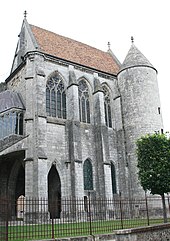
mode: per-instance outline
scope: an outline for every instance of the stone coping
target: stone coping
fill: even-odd
[[[129,234],[144,232],[148,232],[156,230],[169,229],[170,227],[170,223],[163,223],[163,224],[148,226],[144,227],[140,227],[128,229],[116,230],[114,232],[116,235]]]

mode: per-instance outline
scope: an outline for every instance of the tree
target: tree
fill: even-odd
[[[166,193],[170,192],[170,140],[167,136],[166,134],[162,134],[157,133],[153,134],[149,134],[145,136],[144,136],[137,140],[137,149],[138,165],[139,171],[138,173],[140,181],[142,186],[145,191],[149,190],[152,194],[157,194],[161,195],[163,208],[164,222],[167,222],[167,217],[165,201],[165,193]]]

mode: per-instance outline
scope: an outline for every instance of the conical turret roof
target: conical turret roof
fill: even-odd
[[[139,50],[134,44],[135,43],[132,43],[131,47],[121,67],[119,72],[120,72],[125,69],[135,67],[142,66],[146,66],[152,68],[156,70],[154,67],[149,61]]]

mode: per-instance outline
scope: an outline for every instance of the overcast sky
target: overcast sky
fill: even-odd
[[[158,81],[159,85],[163,117],[164,127],[164,131],[170,131],[170,76],[169,72],[170,68],[170,30],[170,0],[79,0],[50,0],[46,1],[40,0],[6,0],[1,2],[0,11],[0,29],[1,33],[0,44],[0,82],[4,81],[9,75],[14,55],[23,18],[23,13],[26,9],[28,13],[27,18],[29,23],[49,30],[64,36],[77,40],[107,52],[107,46],[108,40],[111,44],[111,48],[114,53],[122,63],[131,45],[131,36],[133,36],[135,45],[148,59],[158,71]]]

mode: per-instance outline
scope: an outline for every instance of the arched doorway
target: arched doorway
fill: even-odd
[[[61,208],[61,185],[60,178],[58,172],[55,167],[54,165],[53,165],[50,170],[48,176],[48,199],[49,207],[50,217],[53,218],[60,218]]]
[[[17,202],[19,197],[21,196],[25,196],[25,170],[23,161],[19,160],[16,160],[10,172],[8,186],[8,193],[9,203],[11,211],[11,218],[15,220],[17,217]]]

